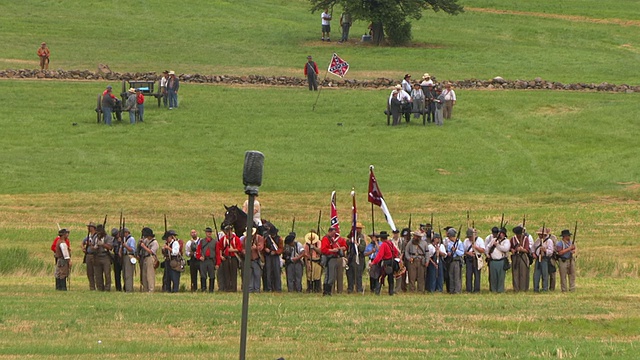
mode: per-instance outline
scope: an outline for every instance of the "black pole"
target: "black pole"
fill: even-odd
[[[248,317],[249,295],[249,285],[251,273],[251,250],[253,221],[247,221],[246,237],[244,241],[245,259],[243,269],[243,291],[242,314],[241,330],[240,349],[240,360],[245,360],[246,350]],[[248,214],[253,214],[254,208],[255,195],[249,194],[248,201]]]
[[[375,228],[374,211],[374,205],[375,204],[371,203],[372,222],[372,233],[375,234]]]

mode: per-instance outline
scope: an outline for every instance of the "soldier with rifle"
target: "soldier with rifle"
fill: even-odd
[[[82,249],[84,254],[82,262],[86,264],[87,276],[89,282],[89,286],[92,291],[96,290],[95,284],[94,269],[94,252],[93,245],[95,241],[96,228],[96,224],[93,222],[89,222],[87,225],[87,236],[83,239],[82,244]]]
[[[525,221],[523,219],[523,225],[519,225],[513,228],[512,230],[514,234],[510,241],[511,245],[512,273],[513,278],[512,281],[514,292],[524,291],[528,291],[530,280],[530,255],[532,240],[524,227]]]
[[[446,249],[444,245],[441,241],[441,235],[438,233],[433,233],[431,243],[428,247],[429,259],[429,264],[427,270],[427,280],[426,287],[429,292],[443,292],[444,278],[444,272],[445,264],[444,260],[447,255]]]
[[[320,264],[321,255],[320,244],[320,239],[316,232],[313,228],[310,232],[305,235],[305,251],[306,263],[307,285],[307,293],[316,293],[320,292],[320,287],[322,271],[322,268]]]
[[[71,264],[71,256],[68,239],[69,233],[68,229],[60,229],[58,232],[58,240],[53,242],[55,246],[54,255],[56,262],[55,271],[54,276],[56,280],[56,290],[63,291],[67,291],[67,279],[70,274]]]
[[[510,248],[510,242],[507,237],[507,231],[504,227],[499,229],[499,232],[497,238],[491,240],[488,246],[488,256],[490,256],[491,260],[489,264],[490,280],[490,290],[493,292],[501,293],[505,291],[505,281],[507,268],[508,256]]]
[[[362,231],[364,227],[363,223],[357,222],[356,225],[356,233],[351,235],[348,241],[348,248],[347,252],[348,266],[346,273],[347,277],[347,293],[352,293],[355,291],[362,294],[363,290],[362,278],[365,266],[365,256],[364,254],[366,246],[366,240]]]
[[[113,248],[113,237],[107,234],[105,230],[106,216],[103,224],[97,226],[96,231],[92,245],[94,256],[94,268],[95,286],[98,291],[111,291],[111,264],[113,260],[112,256],[110,252]]]
[[[288,236],[285,237],[284,243],[283,258],[285,262],[285,268],[287,283],[287,292],[302,292],[302,283],[303,261],[305,257],[305,251],[303,246],[299,242],[295,240],[296,236],[295,232],[291,232]]]
[[[122,291],[122,273],[123,267],[121,254],[122,248],[122,237],[121,233],[122,225],[122,219],[120,219],[120,228],[111,228],[111,235],[113,239],[113,257],[114,279],[115,287],[116,291]]]
[[[416,281],[417,283],[417,291],[421,293],[425,291],[426,268],[428,261],[428,244],[423,239],[424,233],[420,230],[411,233],[413,238],[406,244],[404,254],[404,260],[408,275],[408,291],[412,292],[416,292]]]
[[[335,227],[330,227],[327,233],[323,238],[321,242],[321,251],[325,260],[323,260],[325,272],[325,277],[323,285],[323,295],[331,296],[333,285],[336,281],[338,274],[339,263],[342,259],[343,255],[347,248],[346,242],[337,233]]]
[[[568,290],[572,292],[575,291],[575,257],[576,247],[575,238],[577,231],[577,221],[573,234],[567,229],[561,231],[561,240],[556,243],[556,251],[559,262],[558,261],[559,268],[561,287],[562,292],[566,292]],[[569,285],[567,288],[567,280]],[[573,235],[573,239],[570,237]]]
[[[277,234],[277,229],[272,228],[268,225],[262,224],[266,231],[263,234],[265,241],[264,251],[265,255],[264,284],[264,291],[269,292],[282,292],[281,271],[281,257],[284,247],[283,239]]]
[[[217,250],[218,236],[217,231],[215,240],[212,235],[213,233],[211,228],[207,227],[205,231],[206,236],[198,244],[196,248],[195,256],[200,262],[201,291],[206,292],[207,288],[210,293],[214,292],[215,273],[220,264],[220,258]]]
[[[488,252],[490,244],[496,241],[499,235],[500,228],[496,226],[491,228],[491,233],[485,239],[485,259],[487,270],[488,268],[487,275],[488,273],[489,291],[493,291],[491,284],[492,284],[491,279],[491,273],[490,268],[491,256]],[[504,220],[504,214],[503,216],[503,221],[500,223],[502,224]]]
[[[477,236],[477,230],[472,227],[467,229],[466,233],[467,237],[464,242],[463,245],[465,253],[464,258],[466,269],[465,277],[466,281],[466,292],[471,293],[476,293],[480,292],[481,272],[480,264],[482,264],[481,259],[485,252],[485,246],[484,241],[481,237]]]
[[[218,274],[218,287],[220,291],[233,292],[237,292],[237,286],[238,270],[240,263],[240,256],[239,252],[242,247],[240,240],[237,235],[233,232],[233,225],[228,225],[223,229],[224,234],[217,243],[216,251],[219,252],[220,264]]]
[[[141,232],[141,236],[139,253],[140,261],[142,265],[141,279],[143,288],[142,291],[147,292],[154,292],[155,288],[155,271],[158,262],[157,255],[157,250],[159,249],[159,245],[156,239],[152,229],[148,227],[144,227]]]
[[[196,251],[199,244],[201,240],[198,236],[197,230],[193,229],[190,232],[191,239],[187,242],[185,248],[185,252],[190,270],[190,282],[191,292],[197,291],[198,287],[198,274],[200,270],[200,260],[196,256]],[[210,234],[213,230],[210,228],[205,228],[205,232],[208,230]]]
[[[447,259],[450,259],[448,268],[449,282],[449,293],[454,294],[461,293],[462,283],[461,271],[463,263],[462,263],[464,252],[464,247],[455,228],[448,228],[447,233],[448,240],[447,247]]]
[[[124,292],[133,292],[134,274],[137,261],[135,257],[136,249],[136,240],[131,234],[129,230],[125,225],[125,222],[123,218],[123,225],[122,230],[123,240],[121,250],[121,255],[123,267],[124,287]]]
[[[410,228],[405,228],[398,232],[398,230],[392,231],[392,237],[391,241],[396,247],[400,255],[400,260],[406,268],[407,259],[405,257],[405,251],[407,246],[412,238],[412,233]],[[401,291],[406,292],[409,281],[408,277],[408,273],[406,270],[397,280],[394,285],[395,287],[394,291],[397,293]],[[397,233],[399,233],[399,237],[397,242],[393,240],[398,236]]]
[[[536,293],[541,291],[545,292],[549,290],[550,280],[549,265],[552,260],[554,249],[554,241],[551,239],[550,234],[551,230],[544,225],[537,232],[538,238],[534,244],[533,252],[536,259],[534,274],[534,282],[533,286]],[[540,280],[542,280],[542,289],[540,286]]]
[[[263,252],[265,244],[264,245],[265,241],[262,235],[257,234],[257,230],[255,226],[252,229],[252,238],[250,258],[251,264],[251,273],[249,285],[249,292],[256,293],[260,292],[262,276],[262,271],[265,263],[264,260],[264,256]],[[246,256],[245,259],[246,262]]]

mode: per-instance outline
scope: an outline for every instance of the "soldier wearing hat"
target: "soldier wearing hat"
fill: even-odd
[[[356,293],[361,293],[364,291],[362,282],[362,278],[365,266],[365,259],[366,239],[362,231],[364,227],[363,223],[357,222],[356,225],[356,233],[347,240],[347,258],[348,260],[346,273],[347,277],[347,293],[353,293],[355,289]]]
[[[346,242],[337,233],[336,228],[330,227],[327,233],[323,238],[321,244],[321,249],[322,255],[327,259],[323,261],[326,264],[325,269],[325,277],[323,285],[323,295],[332,295],[332,289],[338,275],[338,269],[342,256],[347,249]]]
[[[447,257],[449,260],[448,272],[449,280],[449,293],[454,294],[461,293],[462,283],[461,269],[463,264],[464,246],[457,235],[459,233],[453,228],[449,228],[447,231],[447,236],[448,240],[447,245]]]
[[[303,259],[305,258],[305,251],[303,247],[299,242],[295,240],[296,236],[296,232],[291,232],[285,238],[284,243],[283,258],[285,261],[285,270],[287,282],[287,292],[302,292]]]
[[[207,286],[210,293],[214,292],[215,273],[220,265],[220,255],[217,249],[218,240],[212,237],[213,232],[211,228],[205,228],[205,238],[200,240],[196,248],[195,256],[200,262],[201,291],[207,291]]]
[[[67,279],[70,273],[71,263],[71,257],[68,239],[69,231],[63,228],[58,231],[58,239],[55,243],[55,247],[54,256],[56,260],[56,264],[54,276],[56,280],[56,290],[64,291],[68,290],[66,285]]]
[[[50,60],[50,51],[48,47],[47,46],[46,42],[42,42],[40,47],[38,48],[37,53],[38,56],[40,61],[40,69],[43,70],[48,70],[48,68]]]
[[[490,277],[490,287],[491,291],[501,293],[505,291],[505,282],[506,272],[505,267],[510,248],[510,241],[507,237],[507,231],[504,227],[499,230],[498,236],[489,243],[487,250],[491,260],[489,265]]]
[[[407,261],[405,257],[405,250],[412,238],[412,233],[410,228],[404,228],[400,231],[396,230],[392,232],[392,237],[391,241],[396,247],[399,253],[399,256],[403,265],[406,265]],[[395,292],[406,292],[408,283],[408,272],[404,271],[397,279],[395,282]],[[398,236],[397,242],[392,240]]]
[[[550,290],[550,267],[554,251],[554,246],[555,244],[551,234],[551,229],[547,227],[542,227],[537,232],[538,237],[533,246],[532,252],[535,258],[534,279],[533,287],[535,292],[546,291]],[[539,285],[542,280],[542,287]]]
[[[163,236],[163,238],[166,242],[163,248],[163,253],[167,254],[165,265],[165,272],[167,276],[163,285],[163,289],[167,292],[175,293],[179,292],[179,286],[181,274],[180,249],[180,245],[177,239],[177,233],[173,230],[168,230]]]
[[[169,71],[169,77],[167,83],[167,92],[168,96],[169,110],[173,109],[178,107],[178,101],[179,79],[175,75],[175,71]]]
[[[375,258],[371,263],[380,267],[381,268],[379,281],[375,290],[376,295],[380,295],[381,287],[384,282],[385,276],[388,279],[389,295],[393,295],[395,291],[394,278],[393,274],[394,268],[399,267],[399,252],[393,244],[388,238],[388,233],[385,231],[381,231],[379,236],[382,241],[378,252]],[[395,261],[398,264],[394,264]]]
[[[464,258],[466,269],[465,277],[466,281],[466,292],[470,293],[475,292],[480,292],[481,272],[480,264],[478,258],[484,255],[485,251],[485,244],[483,239],[477,235],[477,230],[472,228],[468,228],[466,234],[467,236],[463,244],[465,253]]]
[[[233,231],[233,225],[227,225],[224,229],[224,234],[219,240],[217,244],[217,250],[220,255],[220,265],[218,271],[218,288],[220,291],[233,292],[237,292],[237,282],[239,265],[242,254],[242,245],[238,237]]]
[[[277,229],[270,224],[264,225],[266,231],[262,234],[265,240],[264,252],[265,260],[265,268],[263,274],[263,289],[267,292],[282,292],[281,273],[281,257],[284,247],[284,242],[281,236],[278,236]]]
[[[318,77],[319,71],[316,62],[313,61],[312,56],[309,55],[307,58],[307,63],[305,63],[304,71],[304,75],[307,77],[308,85],[310,91],[318,91]]]
[[[305,252],[306,260],[307,288],[308,293],[312,292],[316,293],[320,292],[320,288],[322,269],[320,262],[321,257],[320,242],[320,238],[313,229],[305,235]]]
[[[122,250],[122,240],[120,232],[118,228],[111,228],[111,236],[113,239],[112,246],[113,244],[113,257],[112,259],[114,271],[114,280],[116,291],[122,291],[122,282],[123,268],[121,252]]]
[[[491,257],[488,253],[489,248],[489,244],[493,242],[498,238],[499,234],[499,229],[497,226],[493,226],[491,230],[491,234],[488,235],[485,239],[485,260],[487,269],[490,269],[490,265]],[[488,277],[489,287],[490,291],[494,291],[491,287],[491,273],[489,270],[487,271]]]
[[[107,234],[102,224],[99,224],[96,228],[96,233],[94,237],[95,240],[92,245],[94,253],[94,274],[96,290],[101,291],[111,291],[111,268],[112,256],[110,252],[113,248],[113,237]]]
[[[196,230],[192,229],[190,232],[191,239],[187,241],[185,248],[185,252],[190,271],[190,287],[192,292],[197,291],[198,287],[198,273],[200,270],[200,260],[196,257],[196,253],[197,247],[201,241]],[[212,229],[208,226],[205,230],[205,233],[211,233]]]
[[[575,291],[575,260],[574,256],[576,251],[576,245],[571,239],[572,233],[567,229],[561,231],[561,240],[556,243],[556,251],[558,258],[558,264],[560,276],[561,288],[562,292],[571,291]],[[567,288],[567,280],[569,285]]]
[[[120,253],[122,261],[122,269],[124,281],[124,288],[123,288],[125,292],[133,292],[133,288],[135,268],[137,261],[135,258],[136,248],[136,240],[131,234],[129,229],[125,227],[122,231],[123,233],[123,238],[121,246]]]
[[[533,240],[521,224],[512,229],[514,236],[510,239],[511,246],[512,272],[513,280],[512,278],[513,290],[516,292],[523,291],[528,292],[530,280],[530,257],[531,246]]]
[[[252,227],[251,250],[250,256],[251,266],[251,270],[249,286],[249,292],[256,293],[260,292],[262,276],[262,271],[265,263],[264,258],[263,249],[264,251],[265,241],[263,236],[257,233],[256,227]]]
[[[370,281],[370,291],[374,292],[377,287],[380,275],[380,270],[379,266],[374,265],[371,263],[375,258],[379,249],[379,245],[378,236],[376,233],[372,233],[369,235],[370,243],[366,246],[364,254],[369,260],[369,272],[368,270]]]
[[[420,229],[411,233],[412,238],[405,247],[404,254],[404,262],[408,272],[408,290],[412,292],[416,292],[416,281],[417,283],[417,292],[424,292],[425,288],[426,269],[428,258],[428,244],[423,239],[424,234]]]
[[[101,104],[101,108],[103,113],[103,119],[105,124],[110,126],[112,118],[112,112],[116,112],[116,119],[121,122],[121,103],[119,99],[113,94],[111,85],[108,85],[102,94]]]
[[[159,246],[152,229],[145,227],[142,230],[140,244],[140,250],[139,254],[142,267],[141,278],[144,292],[153,292],[155,289],[155,275],[156,263],[158,262],[157,253]]]
[[[129,112],[130,124],[135,124],[136,122],[137,106],[137,98],[136,89],[131,87],[128,91],[127,98],[125,105],[125,109],[124,110]]]
[[[89,222],[87,225],[87,236],[83,239],[82,243],[82,247],[84,255],[84,261],[83,261],[86,265],[87,272],[87,276],[89,283],[90,290],[96,290],[95,284],[94,269],[94,250],[93,245],[95,241],[96,228],[96,224],[93,222]]]
[[[445,261],[447,253],[446,248],[441,241],[441,235],[433,232],[431,242],[428,247],[429,258],[429,265],[427,269],[427,278],[426,287],[429,292],[443,292]]]

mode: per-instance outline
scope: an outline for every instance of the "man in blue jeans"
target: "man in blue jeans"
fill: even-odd
[[[175,71],[169,71],[169,78],[167,82],[167,89],[169,100],[169,109],[178,108],[178,100],[179,80],[175,75]]]

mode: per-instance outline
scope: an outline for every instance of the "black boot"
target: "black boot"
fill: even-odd
[[[61,289],[60,286],[60,279],[56,278],[55,279],[56,283],[55,288],[56,290],[60,290]]]
[[[313,282],[308,280],[307,283],[307,288],[306,292],[308,293],[312,293],[313,291]]]
[[[210,279],[209,282],[209,292],[212,293],[214,292],[214,279]]]
[[[332,286],[331,284],[323,284],[323,296],[331,296]]]
[[[320,293],[321,284],[321,280],[314,280],[313,283],[313,288],[315,293]]]

